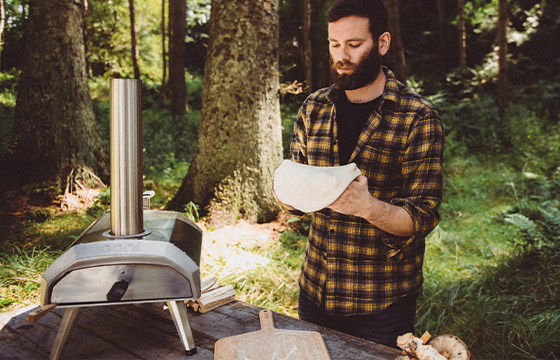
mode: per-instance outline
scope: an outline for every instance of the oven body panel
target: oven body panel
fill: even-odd
[[[43,273],[41,288],[41,306],[53,303],[62,306],[81,306],[120,303],[156,301],[165,301],[200,297],[200,279],[199,268],[202,237],[202,231],[181,213],[170,211],[150,210],[144,212],[145,235],[141,237],[107,239],[107,233],[110,229],[110,217],[106,214],[95,222],[79,236],[75,244],[64,253]]]

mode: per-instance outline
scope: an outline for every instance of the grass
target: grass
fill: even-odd
[[[477,359],[557,359],[560,352],[560,346],[557,340],[560,335],[560,310],[558,300],[560,296],[560,258],[555,241],[548,241],[546,246],[539,249],[529,246],[523,247],[523,233],[504,218],[506,213],[516,206],[518,200],[512,190],[522,182],[521,175],[516,176],[512,169],[503,165],[501,159],[480,164],[480,159],[456,159],[446,167],[446,199],[442,205],[442,222],[427,239],[424,273],[425,277],[424,296],[419,299],[416,328],[420,334],[426,330],[433,334],[452,333],[465,340]]]
[[[27,305],[35,303],[38,303],[40,283],[40,275],[45,271],[55,258],[60,255],[62,251],[39,250],[37,247],[30,250],[16,250],[10,254],[4,253],[0,254],[0,308],[5,309],[9,309],[15,306]]]
[[[246,302],[292,316],[297,316],[297,309],[298,287],[297,280],[300,272],[305,246],[306,238],[291,231],[284,231],[277,242],[262,244],[245,239],[233,244],[229,243],[225,244],[219,239],[213,239],[204,243],[201,268],[202,276],[216,276],[219,284],[232,284],[237,292],[237,299]]]

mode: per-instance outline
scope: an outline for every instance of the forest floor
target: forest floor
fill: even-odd
[[[239,220],[236,224],[223,226],[218,228],[213,228],[212,225],[208,225],[205,221],[200,221],[196,223],[203,230],[203,254],[211,250],[204,248],[211,243],[218,243],[222,245],[242,245],[246,247],[257,247],[263,249],[268,249],[278,241],[282,232],[289,228],[287,221],[287,217],[285,213],[280,213],[277,219],[267,223],[257,223],[246,220]]]

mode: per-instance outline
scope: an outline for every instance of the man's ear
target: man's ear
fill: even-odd
[[[389,32],[385,32],[379,36],[378,40],[378,44],[379,54],[382,56],[386,55],[390,47],[391,40],[391,36]]]

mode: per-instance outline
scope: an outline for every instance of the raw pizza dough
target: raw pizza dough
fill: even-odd
[[[344,191],[353,180],[362,173],[354,162],[346,165],[325,167],[305,165],[289,160],[284,160],[275,172],[274,185],[273,185],[276,195],[280,201],[304,212],[314,212],[322,209],[334,202]]]

